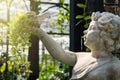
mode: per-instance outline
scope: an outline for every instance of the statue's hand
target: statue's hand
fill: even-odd
[[[29,18],[30,20],[31,18],[32,25],[33,27],[37,27],[41,25],[44,19],[49,18],[50,18],[50,14],[47,12],[43,13],[39,15],[36,15],[36,13],[32,11],[30,12],[28,12],[26,13]]]
[[[32,23],[31,22],[32,28],[32,34],[37,36],[40,35],[40,31],[38,27],[42,24],[43,20],[47,18],[50,18],[50,14],[47,12],[44,13],[40,15],[36,15],[36,13],[32,11],[27,13],[26,13],[29,18],[30,19]]]
[[[46,12],[45,13],[38,15],[34,18],[37,19],[35,21],[37,22],[35,22],[39,27],[41,25],[44,20],[44,19],[49,18],[50,18],[50,13]]]

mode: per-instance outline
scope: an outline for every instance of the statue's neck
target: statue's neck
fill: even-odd
[[[113,55],[109,52],[107,51],[102,50],[104,51],[100,50],[93,50],[91,51],[92,57],[97,58],[109,57]]]

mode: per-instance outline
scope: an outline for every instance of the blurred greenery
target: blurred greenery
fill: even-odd
[[[5,80],[11,80],[22,79],[27,80],[28,77],[31,72],[29,68],[30,67],[30,63],[27,60],[27,56],[26,52],[28,49],[30,45],[29,38],[31,34],[31,21],[28,17],[28,16],[23,13],[20,13],[16,15],[15,18],[7,23],[9,27],[8,29],[7,27],[7,33],[5,32],[2,34],[8,35],[10,48],[9,54],[5,52],[2,52],[0,55],[0,79]],[[1,40],[2,42],[2,37]]]
[[[39,80],[68,80],[69,79],[68,75],[69,77],[69,66],[65,64],[61,64],[61,63],[57,61],[52,58],[51,57],[50,55],[46,54],[42,54],[42,60],[39,67],[40,67],[40,69]]]
[[[86,12],[86,8],[87,8],[86,4],[85,4],[80,3],[76,5],[80,8],[83,9],[83,14],[82,15],[78,15],[77,14],[76,19],[80,19],[79,20],[76,25],[78,25],[83,22],[84,22],[84,28],[88,28],[90,20],[91,20],[91,18],[90,14]]]
[[[70,23],[70,16],[69,18],[70,14],[70,4],[65,4],[65,0],[59,0],[59,4],[61,4],[61,6],[57,9],[59,10],[58,15],[56,20],[56,24],[57,30],[58,28],[61,32],[62,33],[66,33],[66,29],[65,29],[67,24],[68,26]]]

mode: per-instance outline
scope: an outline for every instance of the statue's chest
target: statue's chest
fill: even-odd
[[[116,74],[113,69],[111,65],[109,64],[104,64],[104,65],[95,69],[93,69],[88,75],[87,74],[85,78],[88,78],[83,80],[88,80],[86,79],[91,80],[115,80],[114,75],[115,74]],[[114,73],[111,73],[112,72]]]
[[[73,70],[73,76],[72,77],[73,79],[78,78],[76,79],[80,78],[80,80],[83,78],[87,78],[86,79],[82,79],[84,80],[103,80],[101,79],[105,80],[109,80],[107,78],[108,75],[109,77],[109,70],[112,70],[112,65],[110,63],[111,60],[107,59],[103,60],[90,59],[86,60],[82,59],[85,61],[80,63],[78,59],[78,61],[74,67]]]

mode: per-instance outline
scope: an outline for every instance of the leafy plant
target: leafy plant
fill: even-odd
[[[65,0],[59,0],[59,2],[60,6],[58,10],[59,10],[58,15],[56,22],[56,25],[59,30],[63,33],[66,33],[66,29],[65,31],[66,25],[65,24],[69,25],[71,23],[69,22],[70,16],[69,18],[70,14],[70,5],[69,4],[65,4]]]
[[[80,4],[77,4],[78,7],[83,9],[83,14],[82,15],[78,15],[77,14],[76,19],[80,19],[79,23],[78,21],[76,25],[80,24],[81,22],[85,21],[85,23],[84,27],[87,28],[88,28],[89,22],[91,18],[89,14],[86,12],[86,7],[88,7],[84,4],[78,3]]]
[[[30,63],[27,60],[27,55],[26,53],[30,45],[31,45],[29,41],[29,38],[31,34],[31,26],[33,26],[31,20],[26,14],[22,13],[18,14],[17,14],[13,20],[11,20],[8,24],[9,27],[8,32],[10,32],[5,34],[7,34],[9,38],[9,42],[10,50],[9,54],[7,53],[1,53],[0,56],[0,79],[5,80],[15,80],[22,79],[27,80],[28,77],[31,72],[29,68],[30,67]]]
[[[46,54],[43,54],[42,56],[42,60],[40,64],[40,70],[39,79],[42,80],[68,80],[69,76],[68,78],[69,66],[68,65],[62,64],[59,62],[51,58],[50,55]]]
[[[27,18],[29,17],[23,13],[18,13],[20,14],[17,14],[15,18],[13,19],[15,20],[10,21],[9,26],[10,24],[9,31],[9,35],[8,33],[10,44],[11,45],[12,45],[11,51],[14,52],[15,50],[15,52],[20,50],[21,51],[25,52],[24,51],[26,47],[27,49],[30,45],[29,38],[30,37],[32,28],[30,27],[34,26],[30,23],[32,23],[31,19]]]

